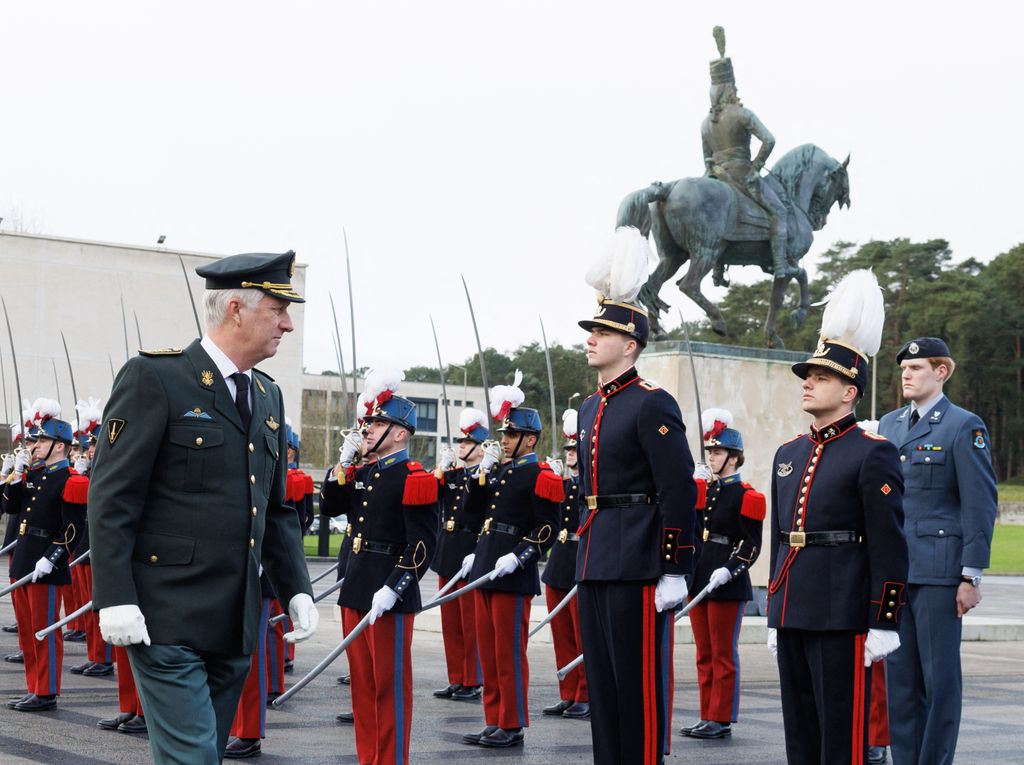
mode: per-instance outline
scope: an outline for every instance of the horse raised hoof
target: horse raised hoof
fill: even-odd
[[[723,336],[728,336],[726,321],[722,318],[717,318],[712,321],[711,326],[712,330],[717,334]]]
[[[776,333],[772,333],[769,337],[767,342],[768,348],[775,349],[785,349],[785,344],[781,337]]]

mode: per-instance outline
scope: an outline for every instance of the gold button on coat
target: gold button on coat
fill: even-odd
[[[256,481],[256,479],[255,475],[250,475],[250,483],[254,485]]]
[[[251,549],[255,547],[255,540],[252,538],[250,538],[250,540],[249,544]]]
[[[255,450],[255,448],[253,444],[251,443],[248,444],[248,449],[250,453],[253,453]]]
[[[158,556],[156,555],[151,555],[149,559],[150,563],[154,564],[158,562]]]
[[[203,438],[201,437],[196,437],[195,442],[196,446],[201,446],[203,443]]]

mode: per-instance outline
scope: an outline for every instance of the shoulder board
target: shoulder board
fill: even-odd
[[[886,441],[888,440],[885,436],[867,431],[862,431],[862,435],[873,440],[882,441]]]
[[[805,434],[802,433],[798,434],[792,438],[784,442],[783,443],[782,445],[788,444],[793,442],[801,438]]]
[[[640,379],[637,384],[640,387],[646,390],[651,391],[659,390],[660,386],[653,382],[645,379]]]
[[[65,484],[62,497],[64,501],[74,504],[86,504],[89,484],[89,477],[78,474],[74,474],[69,477]]]
[[[252,372],[257,373],[271,382],[275,382],[274,378],[268,374],[256,368],[253,368]]]
[[[426,505],[436,503],[438,498],[438,484],[433,474],[425,472],[419,462],[408,462],[410,472],[406,479],[403,491],[402,503],[406,505]]]
[[[741,505],[741,515],[756,521],[763,521],[766,515],[766,499],[764,495],[752,489],[744,493]]]
[[[139,355],[147,357],[172,356],[181,355],[184,351],[180,348],[161,348],[157,349],[139,349]]]

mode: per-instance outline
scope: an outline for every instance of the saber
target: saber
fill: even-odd
[[[460,275],[464,288],[471,317],[477,347],[487,415],[491,416],[489,396],[489,387],[483,350],[480,341],[479,333],[472,302],[466,281],[464,276]]]
[[[35,633],[35,638],[39,641],[44,640],[49,634],[58,630],[72,621],[88,612],[92,607],[92,599],[83,606],[51,625]]]
[[[112,359],[108,351],[108,363],[110,368],[110,372],[112,380],[112,383],[115,379],[115,373],[112,362]]]
[[[0,549],[0,555],[8,552],[14,548],[17,544],[18,540],[16,538],[14,541]]]
[[[681,309],[677,308],[682,324],[684,335],[686,341],[692,376],[697,409],[697,420],[700,431],[698,435],[698,440],[702,463],[706,463],[706,458],[704,442],[704,430],[702,420],[702,410],[699,393],[695,363],[693,358],[692,349],[687,326],[682,314]]]
[[[133,315],[136,328],[139,347],[141,349],[144,347],[142,341],[139,321],[137,314],[133,309]]]
[[[198,334],[201,338],[203,334],[191,286],[185,266],[181,254],[178,257],[188,292],[189,298],[196,324]]]
[[[460,597],[476,589],[491,580],[491,575],[492,571],[489,571],[479,578],[461,588],[457,591],[440,597],[436,597],[422,606],[420,612],[436,607]]]
[[[325,597],[341,588],[346,578],[342,577],[327,589],[313,598],[313,604],[317,603],[323,600]],[[290,615],[286,613],[281,613],[273,617],[269,620],[269,624],[274,625],[288,617]]]
[[[59,378],[56,366],[55,359],[51,357],[51,362],[55,380],[56,396],[58,403],[61,397],[60,391]]]
[[[120,300],[121,306],[123,329],[124,342],[126,358],[126,364],[130,358],[128,340],[126,314],[123,296],[123,291]]]
[[[73,398],[77,406],[78,401],[76,385],[71,361],[67,343],[63,333],[61,330],[61,336],[66,358],[68,364],[70,381]]]
[[[323,572],[311,580],[311,584],[316,583],[331,573],[337,570],[339,566],[339,562],[336,562],[331,566]]]
[[[0,597],[1,597],[26,584],[31,582],[34,572],[31,572],[0,591]],[[71,561],[69,565],[69,569],[74,567],[80,563],[83,560],[89,557],[89,550],[88,550],[77,558]]]
[[[0,305],[2,305],[8,333],[11,349],[17,395],[17,399],[19,403],[19,409],[23,400],[20,383],[20,379],[11,325],[5,300],[0,295]],[[23,436],[23,444],[25,441],[24,437],[27,433],[24,422],[21,422],[21,429]],[[23,417],[19,412],[19,418]]]
[[[449,448],[452,444],[450,424],[450,420],[449,401],[447,393],[444,369],[435,326],[432,317],[428,315],[433,335],[437,358],[438,362],[445,416],[445,420],[446,436]]]
[[[359,634],[369,626],[369,620],[372,612],[368,612],[338,646],[337,646],[306,675],[271,703],[274,708],[278,708],[320,674],[344,652]]]
[[[351,422],[349,415],[349,404],[346,375],[340,338],[339,326],[333,299],[333,294],[329,292],[329,296],[333,319],[334,319],[334,330],[335,348],[337,356],[339,371],[341,378],[341,384],[343,407],[343,421],[346,425]]]
[[[77,558],[76,558],[69,563],[69,569],[74,567],[78,565],[83,561],[90,557],[91,550],[87,550]]]
[[[540,324],[543,340],[549,387],[552,424],[551,435],[551,454],[554,458],[558,453],[557,439],[556,437],[557,425],[555,395],[555,390],[550,352],[546,338],[546,334],[542,318],[539,317]]]
[[[567,594],[547,615],[539,624],[528,633],[528,637],[532,637],[554,618],[576,595],[578,590],[578,585],[574,585],[572,589]]]
[[[10,415],[6,384],[6,372],[2,353],[0,353],[0,379],[2,381],[4,404],[4,416],[7,417]]]
[[[346,265],[347,283],[349,296],[352,354],[352,360],[354,379],[358,369],[356,357],[356,340],[352,280],[351,275],[349,249],[347,242],[347,233],[344,227],[342,227],[344,244],[346,256]],[[354,389],[353,394],[358,393]]]
[[[452,579],[440,590],[436,594],[434,599],[438,599],[442,597],[452,590],[458,583],[464,579],[457,576]]]

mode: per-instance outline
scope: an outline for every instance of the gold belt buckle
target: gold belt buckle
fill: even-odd
[[[703,531],[703,541],[706,542],[708,541],[710,534],[709,530],[706,527]]]
[[[793,548],[802,548],[806,546],[806,532],[802,531],[797,531],[795,532],[790,532],[789,537],[789,546]]]
[[[598,497],[595,495],[587,495],[586,498],[586,502],[588,509],[592,511],[597,509],[597,503]]]
[[[353,539],[352,548],[353,554],[359,554],[362,546],[362,538],[358,536]]]
[[[483,533],[490,533],[490,529],[492,518],[488,517],[485,521],[482,528]]]
[[[19,536],[24,536],[27,531],[27,520],[23,520],[19,527]]]
[[[345,533],[346,535],[351,537],[352,535],[353,528],[351,523],[348,523],[346,527]]]
[[[453,532],[455,529],[455,524],[454,519],[449,519],[447,522],[445,527],[447,532]]]
[[[568,529],[562,529],[558,535],[557,539],[559,543],[565,543],[568,538]]]

